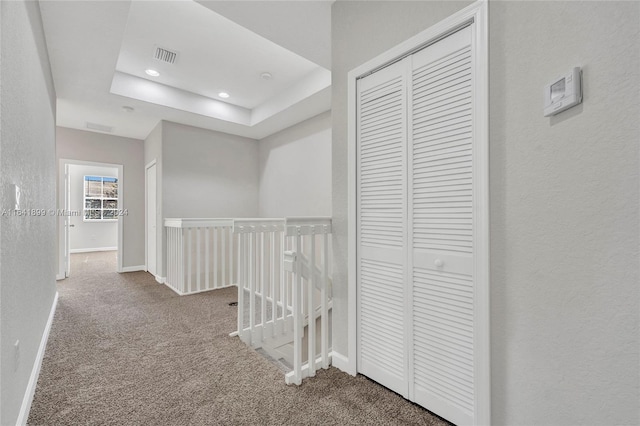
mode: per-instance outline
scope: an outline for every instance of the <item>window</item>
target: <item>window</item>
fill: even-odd
[[[118,179],[112,177],[90,176],[84,176],[84,221],[111,221],[117,219],[118,203]]]

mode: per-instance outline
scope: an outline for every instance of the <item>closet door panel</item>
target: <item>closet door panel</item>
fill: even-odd
[[[412,56],[409,151],[409,199],[412,290],[411,294],[412,336],[412,394],[415,401],[447,419],[459,424],[472,424],[474,409],[474,360],[473,321],[474,315],[473,262],[473,134],[471,29],[465,28]]]
[[[358,155],[358,248],[358,366],[359,372],[407,397],[408,381],[406,366],[405,312],[407,279],[406,274],[406,223],[407,101],[408,61],[404,60],[366,77],[358,81],[358,123],[357,127]]]

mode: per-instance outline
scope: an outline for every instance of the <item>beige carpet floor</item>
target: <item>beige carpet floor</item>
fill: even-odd
[[[318,425],[446,425],[444,421],[362,376],[352,377],[333,368],[321,372],[298,387],[285,385],[283,374],[277,367],[235,338],[228,337],[228,333],[235,330],[236,308],[227,304],[236,300],[236,289],[224,289],[181,298],[143,272],[119,274],[115,272],[115,252],[72,254],[72,277],[58,283],[59,301],[28,422],[33,425]]]

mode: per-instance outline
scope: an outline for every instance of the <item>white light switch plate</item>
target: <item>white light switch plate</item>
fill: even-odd
[[[15,184],[11,184],[12,187],[10,193],[11,198],[12,196],[11,204],[13,205],[13,209],[16,210],[20,210],[21,208],[21,192],[20,187]]]

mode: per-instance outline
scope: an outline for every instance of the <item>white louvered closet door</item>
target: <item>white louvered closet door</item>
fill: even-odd
[[[472,52],[472,27],[466,27],[413,54],[358,81],[357,168],[357,241],[358,371],[456,424],[474,424],[476,409],[474,320],[476,312],[475,300],[474,259],[477,238],[473,223],[479,216],[474,194],[479,191],[474,174],[474,58]]]
[[[409,128],[409,237],[412,254],[409,260],[412,288],[411,298],[412,328],[411,399],[456,424],[472,424],[474,416],[474,298],[473,260],[474,240],[473,217],[473,114],[471,28],[467,27],[412,55],[412,66]]]
[[[405,306],[408,295],[406,269],[407,246],[406,242],[407,190],[407,102],[409,63],[409,57],[358,81],[358,164],[357,168],[358,194],[358,247],[357,262],[358,272],[358,363],[360,372],[408,398],[407,352],[405,335],[408,318],[405,312]]]

